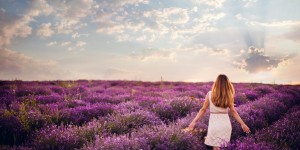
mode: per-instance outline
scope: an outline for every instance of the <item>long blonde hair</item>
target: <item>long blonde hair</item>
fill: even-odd
[[[215,106],[225,108],[230,107],[228,106],[233,105],[234,101],[234,97],[235,91],[233,86],[226,75],[222,74],[220,74],[217,78],[212,87],[212,101]]]

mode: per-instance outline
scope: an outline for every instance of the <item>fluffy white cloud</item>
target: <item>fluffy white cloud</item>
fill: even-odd
[[[126,31],[127,30],[131,30],[135,32],[141,29],[144,25],[144,23],[140,21],[134,20],[133,21],[127,19],[127,21],[123,20],[126,16],[134,17],[134,14],[130,14],[130,15],[125,11],[123,7],[126,5],[131,5],[148,4],[150,0],[106,0],[98,2],[97,3],[89,0],[84,1],[88,4],[96,4],[95,7],[91,7],[91,5],[87,5],[81,6],[78,2],[74,2],[80,11],[78,11],[75,7],[71,14],[76,11],[79,14],[93,14],[97,12],[97,17],[92,21],[98,23],[99,25],[98,29],[96,30],[98,33],[111,34],[118,33],[122,33]],[[78,16],[71,20],[73,20],[73,22],[67,22],[63,23],[60,25],[58,25],[58,30],[63,31],[61,32],[71,33],[71,27],[78,23],[78,18],[83,18],[83,16]],[[92,11],[81,12],[84,10],[90,10]],[[89,1],[91,3],[88,3],[85,1]]]
[[[52,9],[45,0],[32,0],[34,1],[29,1],[29,7],[22,16],[19,16],[15,15],[11,16],[11,14],[7,14],[6,11],[0,11],[0,46],[7,45],[9,45],[14,38],[19,37],[26,37],[32,34],[32,28],[30,25],[31,22],[34,21],[34,17],[36,17],[43,14],[44,15],[49,15],[52,11]]]
[[[50,15],[53,11],[53,7],[50,5],[49,4],[46,0],[32,0],[30,1],[29,2],[29,6],[32,6],[28,9],[27,14],[29,16],[38,16],[42,14],[46,15],[46,16]]]
[[[215,23],[226,15],[224,12],[212,12],[206,11],[202,13],[200,17],[194,17],[193,21],[190,18],[191,15],[198,15],[194,8],[189,9],[191,10],[181,8],[173,7],[168,8],[156,9],[148,11],[140,12],[134,12],[129,15],[127,11],[122,12],[101,12],[94,20],[94,22],[99,23],[98,27],[97,32],[106,34],[114,36],[119,41],[145,41],[152,42],[166,36],[171,37],[172,40],[180,38],[184,39],[191,38],[199,34],[216,30]]]
[[[12,17],[8,17],[5,12],[1,11],[0,14],[0,46],[5,45],[9,45],[14,38],[19,37],[26,37],[31,34],[32,30],[32,28],[28,25],[32,20],[31,16],[21,17],[16,16]]]
[[[49,37],[54,34],[54,32],[51,28],[51,23],[44,23],[39,27],[41,28],[37,29],[37,35],[41,37]]]
[[[65,1],[52,1],[51,4],[55,12],[55,15],[58,21],[55,25],[55,28],[58,33],[66,34],[70,34],[83,27],[87,25],[86,23],[81,23],[80,21],[84,18],[94,13],[95,9],[91,6],[96,3],[92,0],[69,0]]]
[[[173,35],[175,35],[184,39],[185,38],[189,38],[191,39],[200,34],[203,33],[215,31],[218,29],[214,26],[215,22],[223,18],[226,14],[222,12],[218,12],[220,13],[206,13],[201,16],[201,17],[193,19],[191,27],[179,28],[173,29],[172,31]]]
[[[114,12],[101,12],[94,21],[95,22],[99,24],[97,31],[99,33],[109,34],[120,33],[124,32],[125,28],[125,26],[124,21],[122,24],[122,18],[121,20],[119,15],[119,19],[115,19],[118,17],[118,14]]]

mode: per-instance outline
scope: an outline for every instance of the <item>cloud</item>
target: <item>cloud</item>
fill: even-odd
[[[105,26],[104,28],[104,26],[100,28],[97,29],[97,32],[100,33],[111,34],[116,33],[120,33],[124,32],[125,27],[123,26],[125,25],[119,24],[112,24],[109,26]]]
[[[30,25],[31,22],[34,21],[34,17],[36,17],[42,15],[49,15],[52,11],[51,7],[48,4],[45,0],[35,0],[27,2],[30,7],[23,12],[23,15],[18,16],[18,15],[7,14],[6,11],[0,11],[0,46],[9,45],[14,38],[19,37],[23,37],[23,38],[28,36],[31,35],[32,31],[32,27]]]
[[[99,2],[96,7],[95,14],[96,12],[96,18],[92,21],[98,23],[99,27],[97,28],[96,32],[110,35],[123,33],[126,31],[132,32],[131,31],[135,32],[143,28],[144,24],[143,22],[139,20],[141,18],[135,18],[137,13],[140,13],[138,12],[131,12],[131,14],[129,14],[127,10],[125,10],[126,5],[132,5],[137,6],[140,4],[148,4],[150,0],[105,0]]]
[[[116,13],[106,12],[101,12],[101,13],[97,15],[96,19],[94,19],[94,23],[95,22],[99,24],[99,26],[97,30],[98,33],[111,34],[115,33],[119,33],[123,32],[124,27],[123,25],[118,23],[114,20],[115,18]]]
[[[241,14],[238,14],[234,17],[238,20],[243,22],[247,25],[254,26],[271,27],[276,27],[287,28],[300,25],[300,20],[287,20],[275,21],[263,22],[252,20],[249,19],[245,17]]]
[[[173,28],[170,29],[171,38],[174,39],[193,39],[198,35],[200,35],[204,33],[210,33],[214,31],[218,30],[215,26],[216,22],[225,16],[225,13],[221,12],[217,13],[205,12],[201,17],[197,17],[192,20],[189,22],[188,22],[186,26],[177,26]]]
[[[279,64],[291,58],[288,56],[287,56],[280,58],[274,58],[265,54],[265,50],[262,48],[257,48],[252,46],[248,48],[248,53],[244,53],[241,57],[242,60],[234,62],[234,65],[243,70],[244,70],[249,73],[256,73],[265,71],[269,71],[273,69],[278,67]]]
[[[53,41],[46,44],[48,46],[53,46],[57,45],[64,46],[68,46],[72,43],[69,41],[63,41],[61,42]]]
[[[206,22],[211,21],[218,20],[222,18],[226,15],[224,12],[221,12],[217,13],[207,13],[202,16],[202,18],[198,19],[200,20],[196,19],[193,21],[200,22]]]
[[[85,45],[86,47],[87,43],[83,41],[75,41],[77,42],[72,44],[70,41],[63,41],[61,42],[53,41],[48,43],[45,45],[50,46],[61,46],[63,47],[68,46],[67,50],[70,51],[78,50],[82,51],[85,50],[84,47]]]
[[[74,39],[79,38],[83,36],[88,37],[90,35],[88,34],[80,34],[77,32],[76,32],[72,34],[72,38]]]
[[[57,68],[57,62],[50,60],[46,61],[42,60],[38,60],[28,56],[22,53],[18,52],[5,48],[0,48],[0,78],[3,79],[9,79],[18,78],[24,80],[38,80],[55,79],[63,77],[64,72]]]
[[[160,39],[171,38],[171,40],[184,39],[192,39],[196,35],[217,30],[216,26],[217,22],[226,16],[225,12],[216,11],[212,9],[199,10],[197,6],[194,6],[190,8],[174,6],[164,7],[156,7],[152,9],[142,9],[145,7],[135,7],[140,4],[144,5],[150,3],[149,1],[136,0],[132,0],[122,2],[119,0],[108,2],[106,0],[98,2],[96,14],[91,21],[98,26],[96,32],[100,34],[105,34],[115,38],[118,42],[129,41],[136,41],[141,42],[145,41],[150,42],[155,42]],[[221,0],[214,1],[201,1],[201,3],[206,3],[212,6],[220,6],[225,1]]]
[[[86,23],[82,23],[81,20],[88,16],[93,14],[95,12],[95,8],[91,7],[96,3],[92,0],[68,0],[66,1],[51,1],[51,5],[55,12],[55,16],[57,20],[57,21],[55,25],[56,32],[60,34],[70,34],[83,27],[88,25]]]
[[[131,5],[138,6],[140,4],[148,4],[149,2],[149,0],[104,0],[100,2],[99,5],[100,8],[111,8],[117,10],[115,9],[119,9],[126,5]]]
[[[58,42],[55,41],[47,43],[47,46],[53,46],[58,44],[56,43]]]
[[[224,56],[229,54],[229,50],[227,49],[222,49],[218,48],[216,49],[212,49],[211,48],[210,53],[212,56],[219,55]]]
[[[223,18],[226,14],[223,12],[215,12],[212,10],[206,10],[202,13],[198,12],[198,8],[196,6],[189,9],[187,8],[173,7],[161,8],[157,8],[149,10],[137,10],[130,7],[125,9],[121,9],[113,10],[113,8],[103,9],[97,12],[96,16],[92,21],[98,24],[97,32],[115,37],[119,41],[145,41],[152,42],[161,38],[167,37],[171,37],[172,40],[177,39],[182,39],[191,38],[195,35],[216,30],[215,26],[217,21]],[[104,7],[102,6],[100,1],[99,7]]]
[[[112,67],[107,67],[107,69],[106,67],[102,73],[101,73],[104,79],[109,80],[114,79],[114,80],[119,79],[123,79],[130,78],[128,79],[132,78],[131,79],[139,73],[136,71],[132,71],[131,69],[131,71],[118,68]]]
[[[115,37],[119,41],[145,41],[152,42],[166,36],[171,38],[172,40],[180,38],[183,39],[192,38],[196,35],[206,32],[208,32],[216,30],[215,25],[217,21],[223,18],[226,14],[223,12],[219,12],[215,13],[211,12],[207,12],[203,13],[201,17],[196,17],[192,21],[190,18],[191,15],[196,15],[195,7],[190,9],[191,10],[181,8],[173,7],[167,8],[161,8],[148,11],[132,12],[129,16],[129,12],[125,11],[126,12],[101,12],[94,20],[99,26],[96,32],[110,35]]]
[[[201,44],[207,47],[214,49],[227,49],[234,52],[237,51],[239,51],[241,49],[248,49],[249,46],[246,45],[248,45],[244,37],[245,37],[245,34],[249,32],[244,30],[245,29],[235,28],[226,28],[224,27],[223,29],[215,30],[210,32],[206,32],[195,36],[192,40],[192,43],[197,44]],[[255,31],[252,31],[251,34],[256,33]],[[256,40],[257,39],[253,40],[256,41]],[[256,46],[258,45],[253,45]]]
[[[245,7],[250,7],[254,5],[258,0],[243,0],[243,2],[245,2],[244,8]]]
[[[32,30],[32,28],[28,25],[32,20],[31,16],[22,17],[18,16],[10,16],[4,12],[2,11],[0,11],[0,46],[7,45],[9,45],[14,38],[19,37],[26,37],[31,34]]]
[[[76,47],[82,47],[86,45],[86,42],[82,41],[79,41],[76,43]]]
[[[222,7],[224,2],[226,1],[224,0],[192,0],[192,2],[199,4],[203,4],[217,8],[218,8]]]
[[[210,56],[228,56],[230,52],[228,49],[222,48],[224,49],[220,48],[214,48],[208,47],[202,44],[198,43],[198,44],[187,45],[181,46],[183,45],[179,45],[173,50],[176,52],[183,53],[181,52],[186,53],[193,53],[197,55],[200,53],[206,53]]]
[[[164,8],[160,10],[156,10],[148,11],[143,13],[144,17],[149,18],[153,17],[154,20],[156,20],[156,22],[160,24],[164,23],[171,24],[184,24],[188,22],[189,20],[188,10],[186,9],[179,8],[173,7],[169,7],[171,8]]]
[[[54,32],[51,28],[51,23],[44,23],[39,27],[41,28],[37,29],[37,35],[41,37],[49,37],[54,34]]]
[[[276,78],[276,83],[287,84],[300,83],[300,78],[299,80],[300,73],[300,69],[299,65],[300,59],[300,55],[296,55],[296,56],[287,61],[286,62],[286,63],[279,64],[278,70],[277,68],[273,73]]]
[[[145,23],[143,18],[134,13],[129,15],[127,11],[126,11],[122,13],[114,12],[100,12],[94,20],[93,22],[96,22],[98,25],[97,32],[100,33],[117,36],[115,37],[119,38],[121,36],[125,36],[123,35],[129,33],[132,35],[131,36],[137,32],[141,32],[145,27]]]
[[[190,53],[194,53],[197,54],[202,52],[206,52],[209,51],[208,47],[207,47],[204,45],[200,43],[196,43],[198,44],[186,45],[182,45],[180,44],[175,48],[176,52]]]
[[[30,26],[30,22],[37,21],[34,19],[42,15],[54,17],[54,24],[49,23],[45,23],[41,24],[37,30],[36,34],[41,37],[51,37],[54,33],[63,34],[72,34],[72,37],[77,38],[85,34],[80,34],[75,31],[84,27],[88,24],[80,21],[84,18],[95,13],[95,8],[91,7],[96,3],[92,0],[77,0],[55,1],[37,0],[33,0],[28,2],[28,8],[26,8],[22,15],[18,16],[17,14],[13,15],[9,14],[5,11],[0,11],[0,45],[9,45],[14,38],[19,37],[26,37],[32,34],[32,27]]]
[[[112,1],[116,2],[117,6],[118,4],[122,6],[125,5],[129,5],[127,4],[131,5],[146,4],[150,3],[149,2],[149,0],[114,0]]]
[[[75,45],[76,46],[71,47],[73,46],[68,47],[68,51],[80,50],[81,51],[85,50],[84,47],[87,43],[83,41],[77,41]]]
[[[130,58],[137,59],[142,61],[157,60],[169,60],[174,61],[178,60],[175,58],[180,58],[177,56],[186,55],[195,55],[193,56],[199,55],[203,56],[203,54],[207,55],[208,56],[219,56],[223,57],[225,56],[229,56],[230,51],[227,49],[215,48],[205,47],[207,46],[201,44],[185,45],[178,44],[176,47],[168,48],[162,48],[160,49],[151,47],[143,49],[139,51],[132,51],[130,54]]]
[[[44,14],[46,16],[51,15],[49,14],[53,13],[53,7],[49,5],[49,3],[45,0],[32,0],[30,1],[29,2],[29,6],[32,6],[28,9],[27,14],[27,15],[32,16],[38,16],[42,14]]]
[[[66,42],[62,42],[61,45],[62,46],[67,46],[71,44],[71,42],[69,41],[64,41]]]
[[[139,59],[143,61],[154,60],[161,59],[170,60],[174,60],[176,56],[176,52],[162,49],[148,48],[147,48],[137,52],[133,51],[130,55],[130,57],[135,59]]]
[[[298,26],[296,26],[292,28],[291,29],[290,31],[284,34],[283,33],[283,37],[287,38],[288,39],[296,42],[300,42],[300,25]]]

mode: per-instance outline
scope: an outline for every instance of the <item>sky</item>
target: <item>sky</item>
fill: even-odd
[[[166,81],[201,82],[214,81],[218,74],[226,74],[232,82],[251,82],[285,84],[300,84],[300,57],[299,53],[300,43],[300,0],[167,0],[163,1],[155,0],[24,0],[0,0],[0,80],[75,80],[80,79],[113,80]]]

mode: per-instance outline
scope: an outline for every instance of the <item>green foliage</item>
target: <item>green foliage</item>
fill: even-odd
[[[24,127],[25,130],[29,130],[30,129],[29,126],[28,113],[26,109],[26,105],[25,103],[21,103],[20,106],[20,108],[18,117],[20,121]]]
[[[58,81],[57,84],[58,85],[64,88],[71,89],[73,87],[77,86],[78,84],[78,82],[76,81]]]

